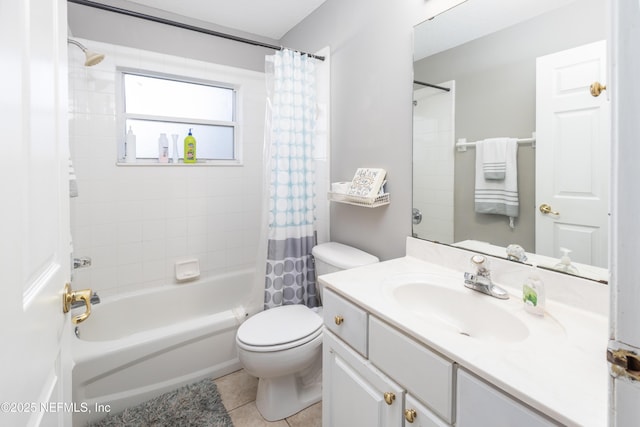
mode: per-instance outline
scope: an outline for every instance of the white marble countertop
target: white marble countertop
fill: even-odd
[[[546,313],[544,318],[525,312],[521,297],[521,284],[528,270],[526,266],[516,266],[507,261],[495,263],[494,282],[510,292],[510,300],[499,300],[463,287],[463,271],[471,271],[468,267],[468,253],[459,249],[431,247],[432,243],[408,242],[406,257],[345,271],[321,276],[322,285],[331,289],[380,318],[534,408],[563,424],[585,426],[603,426],[607,425],[608,373],[606,354],[608,335],[608,289],[603,285],[588,281],[567,283],[565,278],[548,277]],[[483,299],[480,304],[493,304],[523,322],[529,331],[525,338],[513,340],[496,337],[476,337],[457,333],[400,304],[390,295],[399,277],[408,275],[436,275],[440,286],[446,286],[462,293],[472,293]],[[451,268],[450,263],[457,264],[461,268]]]

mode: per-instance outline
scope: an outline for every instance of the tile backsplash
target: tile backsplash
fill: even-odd
[[[106,59],[94,67],[83,67],[84,57],[79,49],[69,48],[69,129],[72,158],[77,178],[79,196],[71,199],[73,257],[92,257],[92,266],[75,270],[73,274],[74,288],[90,287],[103,295],[136,288],[176,282],[174,269],[175,261],[185,258],[198,258],[203,277],[243,268],[252,268],[256,265],[262,200],[262,155],[266,89],[262,73],[86,40],[77,39],[92,50],[106,53]],[[116,166],[118,138],[124,138],[124,131],[117,128],[116,105],[116,67],[148,70],[240,85],[240,101],[242,166]]]

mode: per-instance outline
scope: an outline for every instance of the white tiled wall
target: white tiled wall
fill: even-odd
[[[445,243],[453,243],[454,235],[454,113],[454,86],[452,81],[440,85],[453,88],[449,93],[428,87],[414,91],[414,100],[418,101],[414,108],[414,122],[413,207],[419,209],[423,215],[421,224],[413,225],[413,231],[420,237]]]
[[[84,57],[81,50],[69,45],[69,121],[71,153],[77,177],[79,197],[71,199],[74,257],[90,256],[93,263],[92,267],[74,270],[74,288],[89,287],[104,294],[123,292],[134,288],[175,282],[174,265],[176,259],[198,257],[203,277],[256,265],[260,220],[264,113],[266,90],[262,73],[85,40],[77,39],[90,49],[107,54],[103,62],[93,67],[83,67]],[[243,158],[243,166],[116,166],[117,138],[124,134],[116,125],[115,66],[157,71],[240,85]]]

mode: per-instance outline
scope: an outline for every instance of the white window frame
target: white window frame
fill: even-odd
[[[117,166],[147,166],[151,165],[166,166],[242,166],[242,153],[240,117],[241,107],[241,90],[237,84],[225,83],[189,76],[169,74],[155,71],[121,67],[116,67],[116,112],[117,136]],[[199,155],[196,163],[186,164],[181,162],[177,164],[169,163],[158,163],[156,159],[148,158],[136,158],[135,162],[124,162],[126,132],[127,134],[126,123],[128,119],[154,120],[164,122],[187,123],[233,127],[233,145],[234,159],[202,159]],[[125,74],[129,74],[176,81],[181,82],[198,84],[233,90],[234,94],[233,121],[228,121],[207,120],[181,117],[161,116],[126,113],[125,108],[125,89],[124,78]]]

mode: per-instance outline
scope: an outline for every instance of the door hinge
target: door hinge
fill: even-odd
[[[640,356],[637,354],[631,351],[623,349],[607,349],[607,359],[611,364],[611,372],[617,377],[626,377],[635,381],[640,381]]]

